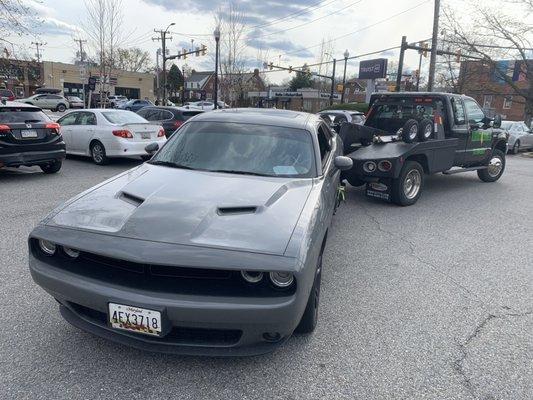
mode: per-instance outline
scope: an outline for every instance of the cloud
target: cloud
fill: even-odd
[[[51,17],[44,17],[42,23],[39,27],[40,33],[50,35],[71,35],[79,31],[78,27],[67,23],[58,19]]]
[[[294,52],[294,57],[308,58],[313,56],[313,53],[307,49],[303,48],[303,46],[297,46],[292,42],[288,40],[272,40],[256,38],[252,37],[248,37],[247,41],[247,45],[250,47],[261,50],[262,49],[268,49],[279,50],[282,52]]]

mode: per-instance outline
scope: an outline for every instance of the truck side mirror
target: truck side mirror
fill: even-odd
[[[493,127],[496,128],[501,128],[502,118],[500,114],[498,114],[494,116],[493,123]]]

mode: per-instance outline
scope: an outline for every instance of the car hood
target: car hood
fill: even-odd
[[[292,179],[263,177],[185,170],[146,164],[122,174],[68,202],[45,219],[46,224],[93,231],[141,240],[242,250],[279,255],[283,254],[313,185],[312,179]]]

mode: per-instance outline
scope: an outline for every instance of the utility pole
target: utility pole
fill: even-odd
[[[330,106],[333,105],[333,100],[335,84],[335,79],[336,63],[336,59],[333,59],[333,68],[331,80],[332,80],[331,86],[330,101]]]
[[[152,38],[153,41],[157,41],[161,40],[162,46],[162,74],[163,72],[162,81],[163,90],[162,99],[163,105],[167,105],[166,98],[166,65],[167,57],[166,40],[172,40],[172,37],[167,37],[168,31],[171,26],[175,25],[175,23],[170,23],[165,30],[154,30],[155,33],[159,33],[161,37]]]
[[[84,104],[86,100],[85,85],[87,70],[85,63],[85,54],[83,50],[83,44],[88,42],[87,41],[87,40],[78,39],[74,39],[74,41],[78,43],[79,47],[80,69],[80,79],[82,84],[82,88]]]
[[[434,82],[436,65],[436,61],[438,41],[438,31],[440,8],[440,0],[434,0],[434,18],[433,25],[432,42],[431,49],[429,70],[428,83],[428,90],[429,92],[433,91]]]
[[[87,40],[78,39],[74,39],[74,41],[78,43],[80,51],[79,49],[79,53],[80,61],[82,63],[84,63],[85,59],[85,54],[83,50],[83,44],[88,42],[87,41]]]
[[[41,56],[40,47],[44,46],[48,43],[36,42],[31,42],[31,44],[36,46],[36,52],[37,62],[40,62],[41,60]]]
[[[402,36],[402,40],[399,59],[397,75],[396,80],[396,91],[399,92],[400,90],[402,75],[403,71],[404,55],[406,49],[407,43],[407,41],[406,36]]]
[[[161,48],[158,48],[156,52],[156,98],[158,102],[156,104],[160,105],[159,104],[160,92],[160,74],[159,57],[161,54]]]

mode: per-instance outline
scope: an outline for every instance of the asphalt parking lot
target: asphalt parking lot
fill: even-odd
[[[28,271],[26,238],[33,226],[57,204],[99,182],[141,162],[123,159],[101,168],[82,158],[68,159],[59,175],[43,175],[37,167],[0,171],[0,301],[2,309],[0,360],[0,398],[5,399],[85,399],[89,398],[198,399],[490,399],[533,399],[533,158],[509,156],[506,174],[495,184],[482,183],[474,173],[430,177],[421,200],[412,207],[402,208],[364,198],[361,189],[348,188],[347,201],[335,215],[325,254],[319,326],[314,335],[292,337],[277,353],[251,358],[223,359],[184,357],[153,354],[119,346],[75,329],[61,319],[55,301],[32,282]]]

